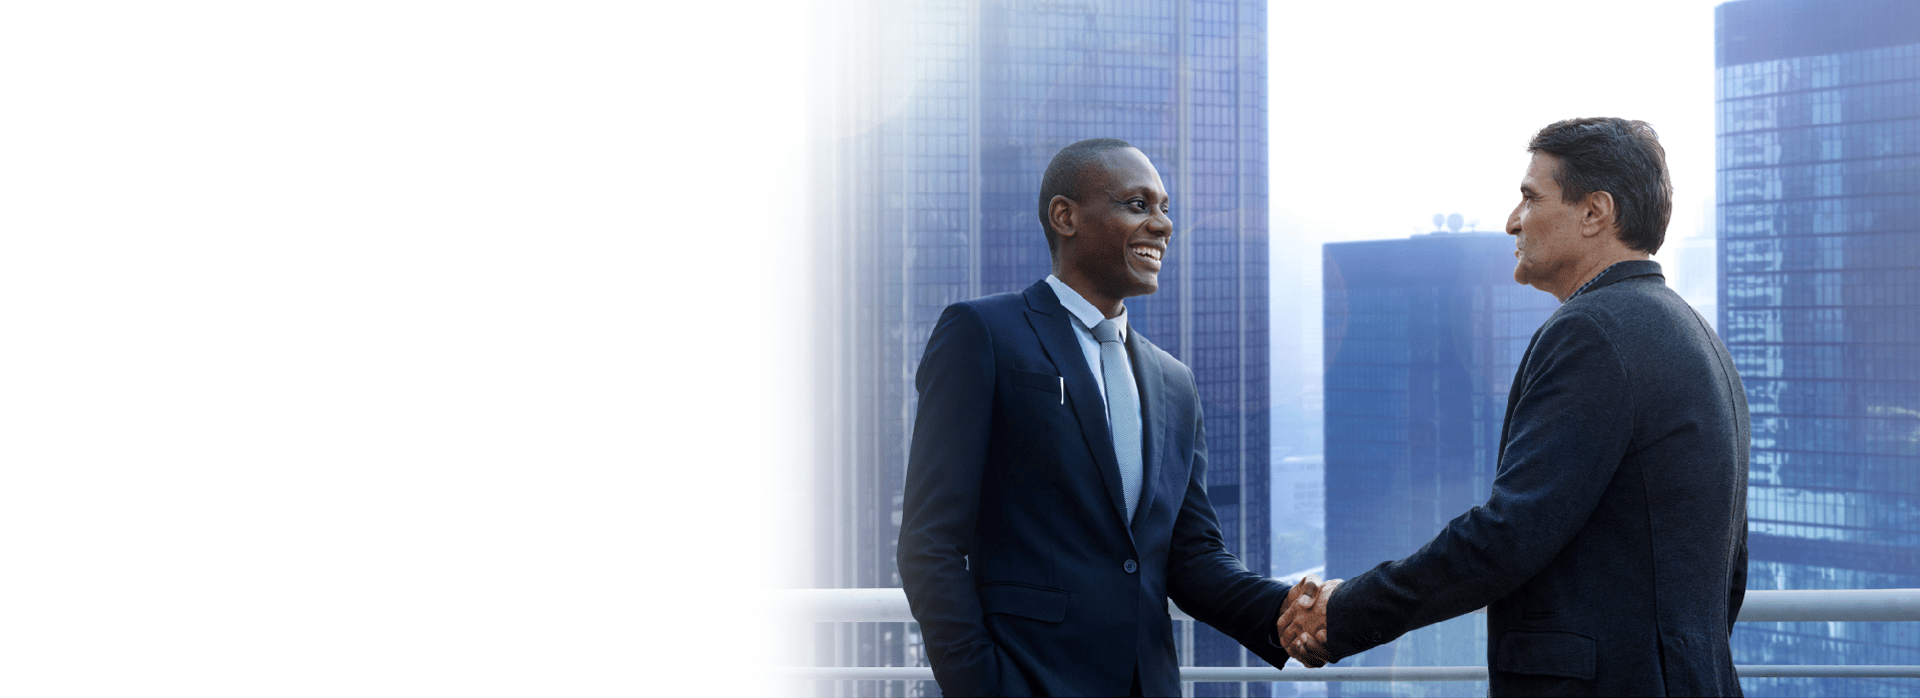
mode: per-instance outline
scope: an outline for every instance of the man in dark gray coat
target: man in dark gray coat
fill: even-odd
[[[1489,684],[1493,695],[1740,695],[1727,641],[1743,599],[1747,564],[1745,500],[1750,427],[1744,390],[1728,353],[1706,321],[1669,289],[1651,254],[1660,247],[1671,209],[1671,189],[1657,135],[1645,122],[1599,118],[1562,121],[1543,128],[1528,145],[1534,157],[1521,185],[1521,201],[1506,223],[1517,244],[1515,279],[1557,296],[1564,303],[1531,338],[1511,388],[1491,498],[1459,517],[1409,558],[1386,562],[1343,583],[1310,579],[1291,590],[1281,640],[1292,655],[1313,666],[1364,651],[1423,626],[1487,607]]]

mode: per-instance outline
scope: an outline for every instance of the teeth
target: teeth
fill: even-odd
[[[1162,256],[1162,252],[1156,248],[1145,246],[1132,247],[1134,253],[1140,256],[1159,261]]]

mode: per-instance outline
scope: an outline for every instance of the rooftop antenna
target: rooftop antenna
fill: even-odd
[[[1446,222],[1447,228],[1454,233],[1458,233],[1463,225],[1463,218],[1460,214],[1456,212],[1447,217]]]
[[[1436,213],[1433,217],[1434,232],[1440,232],[1444,226],[1446,218],[1444,214]]]

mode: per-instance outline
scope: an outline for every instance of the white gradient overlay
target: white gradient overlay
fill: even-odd
[[[805,304],[789,303],[805,282],[801,175],[804,5],[786,3],[383,2],[14,3],[0,20],[0,470],[0,695],[753,695],[740,669],[772,660],[740,598],[753,587],[804,583],[803,504]]]

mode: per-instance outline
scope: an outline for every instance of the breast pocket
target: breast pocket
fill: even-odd
[[[1060,403],[1064,404],[1064,383],[1061,377],[1045,373],[1013,369],[1012,374],[1013,382],[1016,386],[1033,390],[1049,395],[1056,395]],[[1034,397],[1030,395],[1022,397]]]
[[[996,410],[997,434],[1011,444],[1019,444],[1017,462],[1020,478],[1046,479],[1057,459],[1058,446],[1055,442],[1069,432],[1070,412],[1064,401],[1062,377],[1048,373],[1011,369],[1011,381],[1014,386],[1010,393],[1000,396]]]

